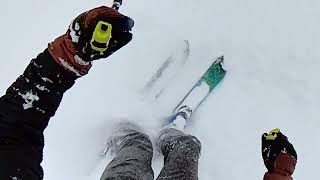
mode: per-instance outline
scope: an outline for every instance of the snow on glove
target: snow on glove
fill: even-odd
[[[285,176],[290,176],[292,175],[295,168],[296,163],[297,159],[297,154],[292,144],[289,142],[287,137],[280,132],[280,129],[273,129],[269,134],[265,132],[262,136],[262,155],[264,162],[265,165],[268,170],[268,173],[274,173],[279,174]]]
[[[78,76],[82,76],[87,74],[92,65],[92,61],[107,57],[131,41],[132,37],[131,29],[134,25],[134,21],[130,18],[121,14],[117,11],[108,7],[102,6],[83,13],[73,20],[69,28],[65,34],[59,37],[53,42],[48,45],[48,49],[54,60],[68,70],[74,73]],[[104,22],[110,25],[107,29],[111,30],[109,39],[105,50],[98,50],[92,47],[93,40],[93,35],[99,22]]]

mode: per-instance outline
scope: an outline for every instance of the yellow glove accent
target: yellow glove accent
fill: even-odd
[[[276,139],[277,135],[280,131],[280,130],[281,129],[278,128],[274,129],[271,131],[269,133],[266,137],[266,140],[272,141]]]

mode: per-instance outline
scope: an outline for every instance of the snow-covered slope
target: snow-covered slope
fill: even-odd
[[[186,90],[206,68],[211,61],[211,57],[224,54],[226,67],[228,73],[223,83],[204,103],[193,117],[195,124],[187,130],[202,140],[203,148],[200,163],[200,180],[261,179],[265,170],[260,156],[260,135],[274,127],[279,127],[287,134],[295,146],[298,153],[298,164],[294,175],[295,179],[315,179],[317,164],[320,158],[319,128],[320,86],[318,82],[320,63],[320,26],[318,21],[320,4],[319,0],[271,0],[267,1],[247,0],[161,0],[143,0],[125,1],[120,11],[132,17],[137,22],[134,31],[134,41],[107,60],[96,62],[90,74],[80,80],[66,95],[56,115],[51,121],[45,133],[46,143],[43,166],[45,171],[45,180],[55,180],[92,179],[100,174],[92,174],[100,162],[99,153],[112,126],[116,121],[127,119],[143,124],[145,129],[153,136],[156,132],[159,119],[169,113]],[[43,1],[37,0],[21,1],[3,0],[1,4],[0,19],[1,24],[0,45],[1,52],[0,91],[2,95],[13,80],[23,71],[28,62],[46,47],[47,43],[64,32],[73,17],[85,10],[110,2],[99,0],[67,0]],[[151,104],[147,101],[141,101],[141,89],[157,68],[169,54],[173,44],[182,39],[189,39],[191,47],[190,58],[185,68],[185,74],[178,77],[179,81],[171,86],[159,102]],[[156,159],[154,167],[159,171],[160,159]]]

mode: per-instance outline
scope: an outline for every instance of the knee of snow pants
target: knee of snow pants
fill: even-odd
[[[158,178],[158,180],[162,179],[169,180],[181,179],[188,180],[198,180],[198,163],[200,155],[201,148],[201,144],[199,140],[195,137],[184,133],[178,130],[169,128],[162,131],[157,142],[158,147],[161,151],[164,156],[164,166]]]
[[[115,158],[109,163],[104,172],[100,180],[151,180],[154,178],[154,174],[151,165],[153,153],[152,143],[147,135],[137,131],[132,130],[125,136],[117,153]]]
[[[40,164],[42,160],[42,153],[37,149],[33,147],[8,138],[0,138],[0,179],[3,180],[11,179],[24,180],[42,180],[43,176],[43,171]]]

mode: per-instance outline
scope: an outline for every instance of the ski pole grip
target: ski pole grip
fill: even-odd
[[[120,10],[119,9],[122,4],[122,0],[114,0],[113,3],[113,4],[112,8],[116,10]]]

